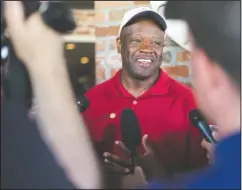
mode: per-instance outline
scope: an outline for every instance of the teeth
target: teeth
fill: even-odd
[[[149,59],[137,59],[137,62],[139,62],[139,65],[143,67],[149,67],[151,62],[153,62]]]
[[[152,61],[149,59],[137,59],[138,62],[149,63]]]

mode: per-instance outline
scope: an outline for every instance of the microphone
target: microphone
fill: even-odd
[[[122,110],[121,115],[121,132],[122,140],[125,146],[129,149],[131,153],[130,158],[131,156],[131,165],[132,165],[131,169],[131,173],[135,172],[134,171],[134,167],[136,164],[135,157],[136,159],[137,153],[137,149],[141,142],[141,130],[139,125],[138,120],[134,111],[129,108],[125,108],[127,109]]]
[[[195,109],[191,111],[190,110],[189,117],[191,122],[195,127],[199,129],[199,130],[203,135],[207,142],[215,144],[217,143],[212,134],[212,131],[210,127],[209,126],[209,125],[204,118],[202,114],[199,110]]]
[[[77,103],[79,110],[81,113],[85,112],[85,110],[89,107],[90,103],[89,99],[85,96],[84,96],[80,98],[77,98]]]

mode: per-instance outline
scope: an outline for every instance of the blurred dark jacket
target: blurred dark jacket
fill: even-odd
[[[215,158],[214,162],[211,166],[190,174],[184,176],[178,179],[171,182],[163,181],[154,181],[150,182],[146,189],[166,189],[170,188],[183,189],[241,189],[241,133],[238,133],[232,136],[231,136],[219,143],[215,151]]]
[[[27,71],[24,66],[14,55],[9,58],[10,63],[8,67],[8,76],[4,77],[2,89],[4,92],[4,97],[1,101],[1,189],[75,189],[74,185],[68,180],[64,170],[60,167],[49,149],[43,140],[36,124],[28,118],[28,113],[30,106],[30,100],[32,100],[32,92]]]
[[[41,137],[36,124],[30,121],[27,114],[28,108],[25,104],[13,101],[5,101],[1,105],[1,189],[40,189],[44,188],[51,189],[75,189],[74,185],[68,180],[63,170],[59,165]]]

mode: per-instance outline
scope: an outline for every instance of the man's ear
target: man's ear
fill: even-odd
[[[120,37],[117,37],[116,40],[116,44],[118,53],[121,53],[121,44]]]

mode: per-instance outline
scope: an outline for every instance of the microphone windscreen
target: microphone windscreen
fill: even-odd
[[[128,108],[125,109],[121,111],[121,133],[123,142],[128,149],[132,152],[135,152],[137,147],[140,145],[141,141],[141,131],[139,123],[136,115],[132,109]]]
[[[191,111],[189,115],[191,123],[197,128],[198,128],[201,133],[202,133],[204,138],[210,143],[216,143],[216,140],[213,138],[212,131],[209,125],[202,114],[199,110],[194,109],[194,110]]]
[[[89,99],[85,96],[83,96],[83,97],[77,100],[77,102],[80,112],[82,113],[89,107],[90,103]]]
[[[189,114],[189,118],[192,124],[196,126],[198,122],[202,122],[206,124],[207,125],[209,125],[206,121],[202,113],[197,109],[192,109],[194,110],[191,110]]]

